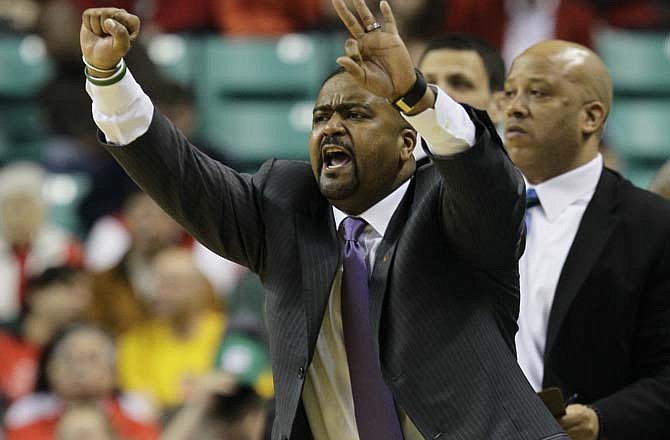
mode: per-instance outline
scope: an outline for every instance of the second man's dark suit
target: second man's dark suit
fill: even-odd
[[[577,394],[576,401],[592,405],[601,414],[605,438],[612,440],[658,440],[670,438],[670,204],[659,197],[635,187],[616,173],[604,168],[593,197],[586,210],[560,275],[548,324],[543,387],[559,386],[567,397]]]
[[[507,157],[493,127],[484,114],[467,109],[477,127],[477,143],[467,151],[447,158],[434,158],[434,165],[419,168],[379,247],[370,282],[372,330],[382,372],[396,400],[425,437],[458,440],[510,440],[566,438],[525,379],[517,365],[513,349],[519,298],[517,261],[523,247],[524,183]],[[302,390],[341,253],[330,204],[321,194],[308,162],[267,161],[255,175],[239,174],[211,160],[190,145],[158,111],[147,133],[128,146],[108,149],[140,186],[199,240],[218,253],[259,273],[266,289],[266,307],[276,393],[276,414],[272,439],[309,439],[300,402]]]

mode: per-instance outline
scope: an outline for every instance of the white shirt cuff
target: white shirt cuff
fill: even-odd
[[[92,112],[94,121],[106,137],[107,142],[119,145],[127,145],[141,136],[148,130],[153,117],[154,107],[150,99],[135,80],[129,69],[123,78],[118,82],[111,85],[101,86],[94,85],[90,81],[86,81],[86,89],[92,100]]]
[[[437,96],[434,108],[430,108],[416,115],[410,116],[402,114],[404,118],[414,127],[425,140],[431,153],[438,156],[449,156],[463,151],[475,144],[476,127],[463,107],[437,87]]]

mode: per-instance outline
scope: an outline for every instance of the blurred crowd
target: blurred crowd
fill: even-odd
[[[259,280],[244,269],[217,256],[198,243],[137,188],[118,165],[99,147],[84,84],[78,34],[81,12],[88,7],[119,6],[142,17],[144,41],[163,33],[274,36],[297,32],[333,33],[342,31],[328,0],[0,0],[0,36],[40,34],[56,72],[36,98],[48,121],[48,133],[39,160],[3,159],[0,179],[0,414],[4,419],[2,436],[8,440],[44,438],[73,439],[261,439],[267,434],[273,391],[262,313],[263,295]],[[556,37],[592,46],[594,30],[603,25],[635,30],[670,29],[670,4],[663,0],[395,0],[390,2],[417,61],[430,40],[447,32],[474,33],[498,49],[507,63],[532,43]],[[197,142],[197,118],[191,90],[161,76],[140,43],[129,55],[128,65],[160,109],[205,151],[234,167],[249,167],[220,147]],[[54,221],[46,194],[50,176],[60,173],[79,173],[87,177],[88,189],[75,208],[76,227],[66,228]],[[670,198],[670,170],[667,165],[651,186]]]
[[[591,45],[594,28],[605,24],[620,28],[643,30],[666,29],[670,23],[670,7],[665,0],[484,0],[476,2],[469,0],[391,0],[391,4],[397,17],[402,35],[409,40],[430,38],[445,32],[469,32],[480,36],[500,50],[508,61],[530,44],[553,36],[587,45]],[[0,3],[0,18],[6,26],[21,32],[41,31],[44,16],[58,15],[62,25],[70,12],[77,16],[86,8],[108,6],[123,8],[139,16],[144,26],[143,33],[147,38],[156,33],[217,33],[230,36],[277,36],[288,33],[341,31],[329,0],[295,0],[278,2],[269,0],[108,0],[5,0]],[[68,27],[62,27],[59,40],[65,41],[68,33],[77,33]]]
[[[167,428],[165,438],[247,438],[233,433],[241,429],[252,433],[249,438],[258,438],[264,432],[267,401],[273,396],[271,373],[265,346],[259,282],[235,266],[216,260],[216,271],[228,273],[232,291],[217,288],[201,268],[197,245],[142,192],[131,193],[117,219],[103,218],[95,227],[108,241],[95,245],[89,240],[89,253],[77,237],[49,223],[42,194],[44,170],[34,164],[20,162],[7,165],[0,171],[0,196],[2,297],[0,343],[0,405],[4,419],[4,436],[8,439],[62,438],[67,439],[104,438],[145,439],[158,438],[162,427]],[[185,406],[203,411],[197,422],[180,421],[179,410]],[[97,262],[94,270],[86,261],[88,257]],[[98,256],[96,250],[105,250],[105,258]],[[204,423],[211,418],[216,422],[211,426]]]

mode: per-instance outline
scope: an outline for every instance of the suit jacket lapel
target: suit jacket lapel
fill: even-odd
[[[402,230],[408,218],[410,213],[414,207],[416,198],[414,197],[417,178],[414,178],[410,184],[406,193],[391,219],[381,243],[376,253],[375,262],[369,284],[370,298],[370,313],[372,329],[372,335],[378,335],[373,340],[374,347],[379,356],[379,334],[381,318],[381,314],[388,285],[388,276],[390,268],[394,259],[398,241]]]
[[[544,358],[546,362],[553,347],[563,321],[575,297],[594,266],[617,223],[616,207],[619,201],[619,192],[618,182],[607,169],[603,169],[602,173],[592,199],[585,212],[572,245],[569,251],[561,272],[557,286],[553,303],[549,318]]]
[[[296,232],[298,236],[298,243],[302,276],[303,296],[305,307],[309,353],[309,359],[311,359],[321,325],[324,311],[327,304],[332,283],[335,273],[339,265],[339,248],[334,221],[330,204],[323,198],[317,203],[313,203],[307,212],[300,212],[296,214]]]

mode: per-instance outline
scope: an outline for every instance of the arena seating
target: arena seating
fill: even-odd
[[[623,164],[623,174],[639,186],[646,187],[656,171],[664,161],[670,158],[670,33],[664,32],[654,33],[607,29],[598,34],[596,39],[598,51],[610,70],[614,88],[614,100],[612,112],[607,125],[606,140],[616,150]]]

